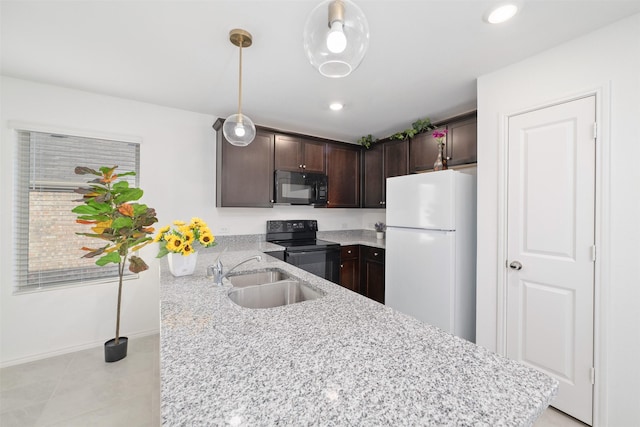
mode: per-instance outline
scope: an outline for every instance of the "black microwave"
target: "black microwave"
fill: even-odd
[[[296,172],[276,170],[274,182],[275,186],[275,202],[278,203],[296,205],[303,205],[326,206],[328,194],[327,192],[328,186],[327,175],[319,173]]]

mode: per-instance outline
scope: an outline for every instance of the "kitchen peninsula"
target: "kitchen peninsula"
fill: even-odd
[[[163,261],[161,275],[161,344],[162,420],[164,425],[272,425],[276,424],[351,425],[489,425],[520,426],[531,425],[550,403],[557,391],[557,382],[545,375],[418,321],[263,253],[278,248],[266,242],[241,243],[227,244],[201,251],[195,275],[173,278]],[[221,257],[226,267],[230,267],[251,256],[262,255],[262,260],[245,263],[237,271],[278,268],[305,281],[325,294],[322,298],[269,309],[250,309],[235,305],[227,295],[231,287],[226,278],[221,288],[206,277],[206,266],[212,264],[224,246],[231,246]]]

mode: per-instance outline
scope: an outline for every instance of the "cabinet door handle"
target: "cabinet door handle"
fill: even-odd
[[[341,264],[340,267],[343,268],[343,264]]]
[[[348,250],[348,254],[351,254],[353,252],[350,250]]]
[[[379,204],[382,205],[383,203],[384,202],[380,201]]]
[[[299,164],[299,168],[303,168],[303,165],[301,164]]]
[[[377,258],[378,254],[377,251],[376,253],[375,251],[374,256],[376,256]]]
[[[302,167],[304,169],[306,169],[306,164],[303,164]]]

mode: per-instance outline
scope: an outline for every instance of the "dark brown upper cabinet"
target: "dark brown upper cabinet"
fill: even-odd
[[[273,207],[273,170],[302,171],[328,174],[329,207],[352,208],[386,208],[386,178],[431,170],[437,156],[438,147],[430,131],[416,136],[410,140],[384,140],[365,150],[358,146],[258,126],[256,139],[247,147],[236,147],[229,144],[222,134],[223,119],[219,119],[213,124],[217,132],[216,207]],[[474,111],[436,124],[447,131],[445,151],[449,167],[477,162],[477,117]]]
[[[249,145],[244,147],[233,146],[225,139],[222,130],[222,120],[217,120],[213,127],[217,132],[216,145],[216,207],[273,207],[274,178],[273,174],[274,168],[274,133],[257,128],[255,140]]]
[[[275,170],[300,171],[319,173],[325,173],[325,159],[326,143],[308,140],[300,136],[283,135],[275,134]]]
[[[396,140],[387,142],[383,145],[384,149],[384,179],[386,183],[386,178],[397,176],[406,175],[408,174],[409,157],[409,144],[407,140]]]
[[[439,124],[438,130],[447,130],[447,134],[445,140],[445,150],[444,154],[447,161],[447,166],[450,167],[465,164],[477,163],[477,117],[475,112],[453,118]],[[432,136],[433,131],[429,131],[418,135],[411,139],[410,144],[410,165],[409,169],[410,173],[433,170],[433,166],[438,154],[438,146],[435,140]]]
[[[360,206],[360,148],[356,146],[351,146],[347,144],[331,144],[327,144],[326,159],[326,168],[328,179],[328,200],[327,207],[332,208],[356,208]]]
[[[376,144],[371,148],[364,151],[364,157],[363,166],[364,170],[363,185],[363,207],[368,208],[385,208],[386,204],[386,178],[408,174],[409,150],[408,141],[404,140],[395,140]]]
[[[363,207],[368,208],[384,208],[384,193],[383,162],[384,152],[382,144],[377,144],[368,149],[363,151]]]
[[[451,121],[448,125],[448,130],[446,152],[447,161],[449,167],[464,164],[477,163],[477,117],[475,113],[471,117],[463,118],[459,120]]]
[[[432,136],[433,131],[429,131],[415,136],[410,142],[410,164],[409,169],[410,173],[414,173],[427,170],[432,170],[438,154],[438,145],[436,141]],[[436,130],[447,130],[447,126],[441,126]]]

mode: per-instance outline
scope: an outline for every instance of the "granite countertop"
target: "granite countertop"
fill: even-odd
[[[317,231],[317,238],[338,243],[342,246],[353,245],[362,245],[381,248],[385,248],[385,239],[377,239],[375,230],[358,230]],[[266,234],[255,234],[253,235],[244,235],[218,236],[217,239],[219,246],[231,246],[236,250],[249,250],[253,249],[265,252],[285,250],[285,247],[265,241]]]
[[[539,372],[502,357],[269,256],[241,265],[237,272],[278,267],[327,293],[323,298],[270,309],[249,309],[236,306],[227,296],[231,284],[218,287],[205,276],[206,266],[212,263],[221,249],[222,245],[199,252],[197,270],[192,276],[174,277],[168,272],[166,260],[161,263],[161,341],[162,419],[164,425],[206,426],[215,425],[445,425],[468,426],[485,425],[530,426],[548,405],[557,392],[557,381]],[[240,251],[233,251],[233,244],[227,242],[231,250],[221,256],[226,267],[263,252],[263,244],[244,242]]]
[[[385,239],[376,239],[376,232],[371,230],[340,230],[336,231],[321,231],[317,232],[317,237],[320,239],[331,241],[338,243],[342,246],[353,245],[362,245],[381,248],[385,249]]]

